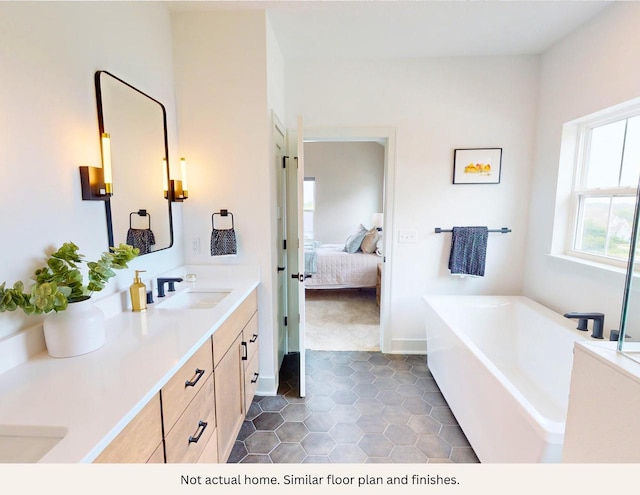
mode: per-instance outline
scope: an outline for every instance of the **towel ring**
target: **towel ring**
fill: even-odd
[[[132,226],[132,215],[136,214],[140,216],[147,216],[148,218],[148,228],[151,229],[151,216],[147,211],[146,209],[141,209],[137,211],[135,211],[130,213],[130,223],[129,221],[130,228],[134,228]]]
[[[234,221],[233,214],[224,208],[223,210],[220,210],[220,212],[214,212],[212,215],[212,229],[216,230],[215,229],[214,217],[217,215],[224,217],[230,216],[231,218],[231,229],[234,229]]]

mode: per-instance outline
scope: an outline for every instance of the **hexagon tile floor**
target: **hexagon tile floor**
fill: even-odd
[[[446,403],[426,365],[426,356],[382,354],[378,352],[318,351],[306,350],[307,397],[298,398],[297,381],[297,355],[292,354],[285,357],[280,374],[280,384],[277,396],[255,396],[229,458],[228,463],[417,463],[437,462],[475,463],[479,461]]]

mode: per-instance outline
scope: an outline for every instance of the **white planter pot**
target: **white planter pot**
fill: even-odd
[[[104,345],[106,337],[104,313],[89,299],[78,302],[70,303],[66,310],[56,313],[47,314],[44,321],[44,333],[47,349],[50,356],[57,358],[63,358],[76,356],[88,353],[98,349]]]

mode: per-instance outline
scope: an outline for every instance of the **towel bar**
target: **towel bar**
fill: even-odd
[[[512,230],[508,228],[504,227],[500,229],[490,229],[487,231],[491,233],[493,232],[502,233],[504,234],[512,232]],[[435,228],[435,233],[453,232],[452,231],[452,229],[449,229]]]

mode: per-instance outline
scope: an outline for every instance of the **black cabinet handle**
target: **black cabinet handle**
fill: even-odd
[[[207,422],[201,421],[199,421],[198,425],[198,429],[202,428],[196,436],[190,436],[189,439],[189,443],[197,443],[201,437],[205,430],[207,426]]]
[[[196,368],[195,372],[197,376],[194,381],[188,381],[190,380],[185,381],[185,387],[195,386],[196,384],[204,374],[205,370],[200,369]]]
[[[258,336],[257,334],[253,334],[253,335],[249,342],[252,343],[253,343],[257,340]]]
[[[258,379],[259,375],[259,373],[254,373],[254,377],[251,381],[251,383],[256,383]]]
[[[243,341],[242,343],[241,341],[242,349],[242,355],[241,359],[243,360],[247,360],[248,358],[247,343]]]

